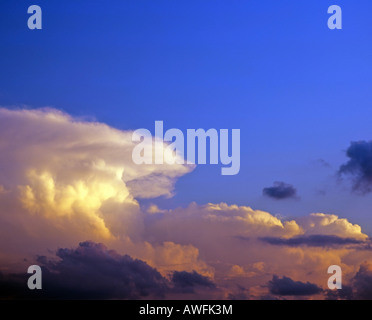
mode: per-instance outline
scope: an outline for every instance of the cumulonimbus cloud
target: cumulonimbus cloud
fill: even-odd
[[[151,206],[147,213],[141,209],[138,199],[172,195],[174,183],[177,178],[191,171],[192,167],[177,164],[171,165],[134,165],[131,158],[132,143],[131,132],[114,129],[104,124],[80,121],[54,109],[32,110],[11,110],[2,108],[0,112],[0,220],[0,271],[4,274],[21,271],[28,265],[41,262],[31,260],[37,255],[44,255],[47,262],[57,253],[60,260],[63,252],[69,253],[68,259],[72,258],[78,243],[90,240],[96,243],[104,243],[107,248],[94,247],[94,252],[98,254],[114,249],[120,256],[130,255],[129,266],[137,258],[147,264],[156,284],[155,271],[168,281],[173,281],[171,295],[185,295],[212,298],[245,297],[251,299],[267,297],[271,294],[266,284],[276,275],[281,279],[285,277],[305,283],[309,282],[324,289],[326,285],[328,266],[336,264],[342,267],[347,284],[357,286],[358,282],[353,280],[363,262],[372,260],[368,237],[358,225],[332,214],[316,213],[290,220],[279,218],[267,212],[244,206],[230,205],[223,203],[201,205],[192,203],[184,208],[164,210]],[[158,295],[160,286],[154,285],[146,291],[150,295]],[[128,296],[141,296],[140,285]],[[187,284],[188,289],[180,290],[180,284]],[[203,292],[195,289],[203,286]],[[64,265],[57,263],[58,269]],[[57,248],[70,248],[61,251]]]
[[[15,251],[22,251],[23,243],[29,243],[24,252],[40,252],[47,242],[51,248],[66,245],[73,245],[83,240],[89,239],[108,242],[140,239],[143,231],[143,219],[136,197],[170,196],[176,178],[190,171],[192,167],[184,165],[152,165],[140,166],[133,163],[131,156],[132,145],[131,132],[118,130],[101,123],[79,121],[55,109],[21,110],[12,110],[1,108],[0,113],[0,197],[1,210],[0,221],[0,252],[7,253],[8,263]]]

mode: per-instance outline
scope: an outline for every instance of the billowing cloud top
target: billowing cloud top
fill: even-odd
[[[22,240],[29,237],[33,239],[29,244],[28,250],[32,247],[39,249],[45,246],[46,238],[51,248],[60,245],[60,239],[67,239],[69,244],[88,239],[109,241],[121,237],[130,236],[135,239],[141,231],[141,216],[136,198],[143,197],[171,196],[175,179],[189,172],[193,168],[185,165],[134,165],[131,156],[133,145],[131,132],[118,130],[101,123],[80,121],[54,109],[24,110],[11,110],[0,107],[0,195],[1,208],[0,225],[0,252],[11,255],[15,248],[22,250]]]
[[[154,197],[171,194],[173,183],[173,179],[189,172],[193,168],[185,165],[152,165],[140,166],[133,163],[131,156],[133,147],[132,132],[118,130],[101,123],[79,121],[55,109],[23,110],[12,110],[0,108],[0,151],[4,156],[0,160],[4,167],[9,168],[6,172],[2,172],[2,180],[7,184],[14,183],[14,173],[11,169],[17,167],[20,171],[17,177],[21,178],[26,172],[32,180],[32,175],[44,172],[46,181],[51,172],[61,180],[69,181],[70,177],[79,177],[81,182],[91,179],[108,177],[117,180],[119,184],[125,183],[134,197]],[[112,190],[105,185],[107,192],[106,197],[116,196],[115,185]],[[120,189],[121,196],[125,197],[129,193]]]

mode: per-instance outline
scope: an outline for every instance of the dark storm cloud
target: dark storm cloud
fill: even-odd
[[[372,265],[368,264],[369,263],[365,263],[360,266],[359,270],[353,279],[354,297],[355,299],[364,300],[371,300],[372,298]]]
[[[342,285],[342,289],[338,290],[327,290],[326,294],[326,298],[330,300],[331,299],[336,300],[334,299],[361,300],[372,300],[372,263],[365,262],[360,266],[358,271],[349,284],[350,285]]]
[[[116,251],[107,249],[103,244],[87,241],[80,243],[76,249],[60,249],[55,253],[59,260],[50,260],[43,256],[38,257],[38,263],[42,269],[42,290],[28,290],[27,285],[28,274],[14,274],[4,275],[0,273],[0,298],[15,299],[115,299],[164,298],[165,294],[180,293],[194,293],[194,289],[203,287],[210,288],[215,288],[214,282],[196,272],[189,273],[184,271],[173,273],[171,281],[163,277],[156,269],[151,267],[145,262],[126,255],[120,255]]]
[[[91,299],[134,299],[151,295],[162,296],[166,290],[166,281],[157,270],[140,260],[134,259],[127,255],[121,255],[112,250],[108,250],[104,245],[87,241],[82,243],[75,249],[59,249],[56,255],[61,259],[58,261],[47,261],[44,256],[39,258],[39,262],[44,265],[43,272],[43,277],[44,289],[50,297],[57,298],[69,298],[76,299],[80,298]]]
[[[346,152],[347,157],[350,158],[348,162],[340,167],[339,172],[340,175],[350,175],[353,179],[353,190],[360,192],[364,194],[372,191],[372,141],[361,141],[357,142],[352,142]]]
[[[297,191],[292,185],[284,183],[285,182],[274,182],[274,186],[265,188],[263,190],[263,195],[279,200],[290,198],[296,198],[297,196]]]
[[[269,289],[271,294],[285,296],[305,296],[317,294],[323,291],[322,289],[316,285],[309,282],[304,283],[299,281],[295,281],[290,278],[286,277],[280,278],[276,275],[274,275],[272,280],[268,284]]]
[[[297,246],[303,245],[317,247],[332,247],[342,245],[356,244],[360,244],[364,243],[364,241],[351,238],[342,238],[337,236],[331,235],[310,235],[308,236],[300,236],[287,239],[283,238],[273,237],[266,237],[258,238],[262,241],[268,243],[272,245]]]
[[[166,280],[159,272],[142,261],[134,259],[127,255],[121,255],[112,250],[108,250],[104,245],[87,241],[82,243],[75,249],[59,249],[56,254],[60,259],[56,261],[49,260],[44,257],[39,257],[38,261],[42,269],[42,280],[43,286],[42,290],[28,290],[27,285],[27,280],[30,275],[9,275],[0,277],[0,297],[19,299],[39,298],[44,299],[135,299],[143,297],[162,297],[168,288]]]
[[[353,288],[350,286],[344,285],[343,283],[342,288],[343,289],[331,290],[326,290],[325,293],[325,299],[328,300],[349,300],[353,299]]]
[[[211,289],[215,288],[215,284],[208,278],[199,274],[194,271],[191,273],[184,271],[175,271],[172,276],[172,281],[174,285],[174,290],[177,292],[189,293],[193,293],[195,288],[202,287],[207,288],[211,288]]]

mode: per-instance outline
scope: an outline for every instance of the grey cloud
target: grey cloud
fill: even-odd
[[[338,173],[341,175],[348,175],[352,177],[353,181],[353,190],[359,192],[363,194],[368,193],[372,191],[372,141],[360,141],[356,142],[351,142],[351,144],[347,150],[346,154],[349,159],[347,163],[342,165],[339,169]]]
[[[281,200],[291,198],[296,198],[297,196],[297,191],[292,185],[282,182],[274,182],[274,186],[265,188],[263,190],[263,195],[274,199]]]
[[[364,243],[364,241],[351,238],[344,238],[332,235],[311,235],[307,236],[300,236],[287,239],[286,238],[270,237],[264,237],[258,238],[262,241],[268,243],[272,245],[297,246],[303,245],[317,247],[331,247],[343,245],[356,244],[360,244]]]
[[[327,290],[325,293],[325,299],[328,300],[349,300],[353,299],[353,288],[350,286],[342,284],[342,289]]]
[[[58,249],[56,253],[58,260],[52,260],[42,256],[38,257],[38,263],[42,269],[42,275],[43,289],[30,291],[27,287],[28,274],[11,274],[5,275],[0,273],[0,299],[119,299],[164,298],[166,294],[181,293],[194,293],[197,288],[215,288],[214,282],[194,271],[190,273],[185,271],[175,271],[169,281],[155,269],[142,260],[134,259],[127,255],[121,255],[114,250],[110,250],[103,244],[87,241],[79,244],[77,248],[72,249],[64,248]]]
[[[102,244],[87,241],[82,243],[75,249],[59,249],[56,255],[61,259],[57,261],[46,260],[45,257],[40,257],[39,262],[44,265],[43,280],[45,284],[45,291],[49,291],[49,296],[54,298],[91,299],[136,299],[141,297],[156,296],[163,296],[167,288],[166,281],[157,270],[151,267],[146,263],[140,260],[134,259],[127,255],[121,255],[112,250],[109,250]]]
[[[193,293],[195,288],[199,287],[210,288],[215,288],[215,284],[208,278],[199,274],[194,271],[191,273],[184,271],[175,271],[172,276],[172,281],[174,285],[174,290],[177,292],[189,293]]]
[[[274,275],[272,280],[268,284],[269,289],[271,294],[285,296],[305,296],[317,294],[323,290],[315,284],[308,282],[304,283],[299,281],[295,281],[290,278],[283,276],[283,278],[280,278],[276,275]]]
[[[359,270],[353,279],[352,284],[353,282],[353,287],[355,291],[354,296],[355,299],[364,300],[372,300],[372,270],[371,265],[368,265],[368,263],[365,263],[360,266]]]

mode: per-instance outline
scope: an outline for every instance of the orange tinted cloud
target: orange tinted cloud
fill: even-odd
[[[190,171],[192,167],[177,164],[160,166],[156,165],[140,166],[133,164],[131,153],[133,145],[131,132],[117,130],[101,123],[79,121],[55,109],[29,110],[10,110],[2,108],[0,112],[0,167],[3,168],[0,173],[0,251],[13,259],[3,259],[1,264],[3,268],[17,256],[21,259],[37,254],[46,254],[47,250],[63,246],[70,246],[88,239],[99,242],[127,244],[141,239],[143,231],[143,215],[135,198],[152,196],[171,195],[176,178]]]
[[[328,276],[326,272],[329,265],[338,264],[344,271],[346,283],[352,283],[363,262],[372,260],[368,236],[362,232],[361,227],[332,214],[316,213],[288,221],[261,210],[255,210],[247,206],[228,205],[224,203],[201,205],[192,203],[184,209],[164,210],[152,205],[146,212],[141,210],[137,199],[161,196],[171,196],[176,179],[191,171],[192,167],[177,164],[171,165],[134,165],[131,156],[133,145],[131,139],[132,133],[115,129],[101,123],[79,121],[54,109],[34,110],[16,110],[0,109],[0,190],[0,269],[10,271],[30,263],[21,261],[40,255],[50,255],[50,251],[63,247],[75,247],[79,242],[90,240],[103,243],[122,254],[127,253],[136,258],[142,259],[168,277],[172,271],[197,272],[212,279],[218,287],[218,294],[214,298],[242,297],[259,298],[271,294],[268,285],[274,275],[292,285],[308,282],[326,290]]]

